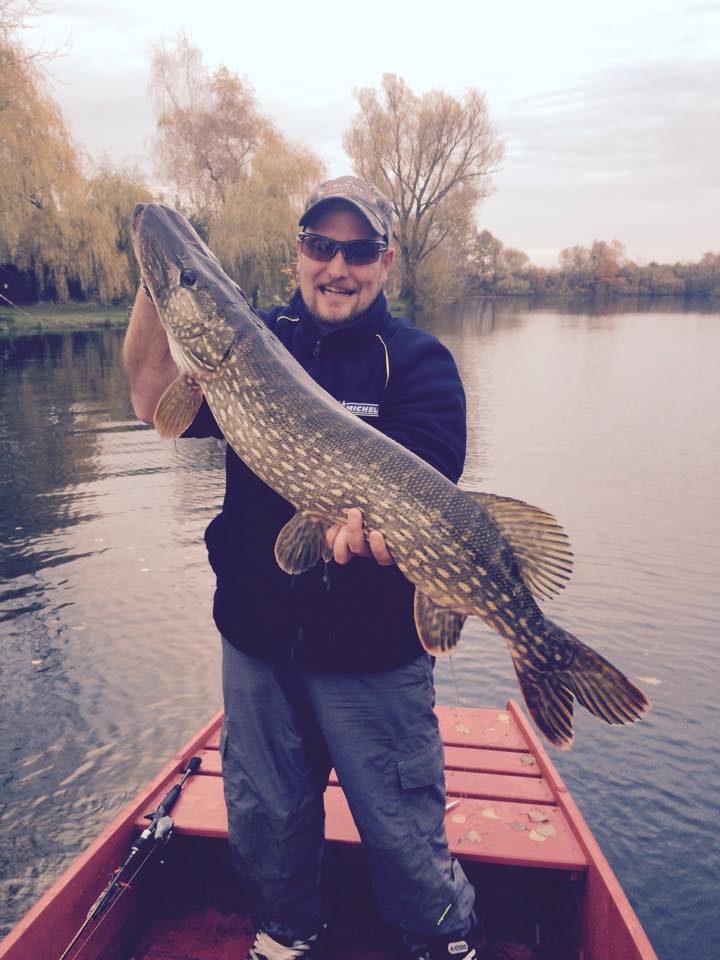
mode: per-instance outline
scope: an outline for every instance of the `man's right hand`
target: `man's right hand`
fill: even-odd
[[[363,512],[357,508],[350,508],[347,514],[347,522],[343,524],[337,523],[330,527],[326,533],[326,544],[333,552],[333,556],[336,562],[342,565],[346,564],[355,557],[373,557],[380,566],[392,566],[395,562],[387,546],[383,535],[378,531],[370,531],[365,535]]]

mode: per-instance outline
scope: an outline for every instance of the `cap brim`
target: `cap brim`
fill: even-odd
[[[335,195],[322,198],[305,210],[299,221],[299,226],[304,226],[311,217],[313,213],[318,211],[323,205],[329,202],[339,200],[353,207],[367,220],[374,231],[386,240],[389,239],[385,226],[375,214],[370,209],[360,202],[355,199],[340,195]]]

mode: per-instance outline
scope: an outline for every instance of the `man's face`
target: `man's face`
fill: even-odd
[[[311,314],[328,323],[344,323],[366,310],[374,301],[385,282],[394,254],[392,248],[385,251],[375,263],[362,266],[347,265],[340,249],[329,263],[314,261],[304,254],[302,245],[297,241],[299,286],[305,303]],[[320,210],[316,219],[305,225],[305,230],[336,240],[381,239],[358,211],[346,204],[332,205]]]

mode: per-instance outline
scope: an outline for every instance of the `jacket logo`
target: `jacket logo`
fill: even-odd
[[[379,404],[375,403],[369,403],[342,401],[342,405],[349,411],[354,414],[361,417],[379,417]]]

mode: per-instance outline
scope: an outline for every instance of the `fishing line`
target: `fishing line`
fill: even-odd
[[[18,310],[31,320],[34,320],[34,318],[22,308],[20,307],[0,292],[0,299],[4,300],[8,304],[13,308]]]
[[[132,889],[132,883],[153,854],[163,845],[161,841],[151,848],[129,878],[120,885],[118,894],[103,911],[98,917],[97,921],[89,932],[86,939],[79,945],[76,951],[68,960],[76,960],[120,901],[127,891]],[[58,960],[66,960],[71,949],[75,946],[85,927],[86,920],[66,948]],[[102,892],[88,912],[88,918],[96,907],[106,891]]]
[[[462,708],[463,706],[460,694],[459,687],[452,654],[449,654],[448,658],[450,663],[451,672],[456,696],[456,706]],[[467,790],[461,790],[457,792],[461,799],[468,800],[468,795]],[[467,768],[461,766],[460,773],[468,773],[472,772]]]

